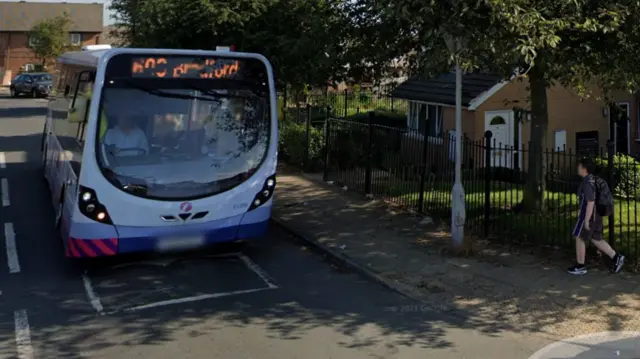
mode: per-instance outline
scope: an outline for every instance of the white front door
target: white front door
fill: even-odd
[[[509,110],[503,111],[489,111],[485,112],[485,131],[492,131],[491,146],[491,161],[490,165],[493,167],[502,167],[513,168],[514,150],[514,120],[513,111]]]

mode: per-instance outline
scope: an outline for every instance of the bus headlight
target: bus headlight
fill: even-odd
[[[276,183],[275,174],[267,178],[261,190],[256,195],[249,208],[248,211],[251,211],[267,202],[273,195]]]
[[[96,194],[94,190],[90,188],[79,185],[79,197],[78,205],[81,213],[87,217],[98,222],[109,224],[113,224],[111,220],[107,210],[105,206],[99,202]]]

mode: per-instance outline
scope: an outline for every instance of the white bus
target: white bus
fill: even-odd
[[[261,237],[266,233],[270,219],[277,161],[277,133],[276,97],[272,67],[262,55],[238,52],[160,49],[127,49],[123,48],[73,52],[59,57],[42,140],[44,174],[50,188],[56,214],[56,224],[61,234],[67,257],[81,258],[118,255],[122,253],[192,249],[216,243],[239,242]]]

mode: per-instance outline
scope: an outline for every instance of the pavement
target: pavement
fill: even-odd
[[[498,327],[493,331],[474,322],[436,310],[385,286],[311,250],[309,244],[274,225],[267,237],[250,245],[241,252],[218,249],[159,257],[137,256],[95,263],[87,273],[80,272],[63,257],[62,246],[54,231],[54,217],[49,194],[41,172],[40,139],[47,100],[12,98],[0,94],[0,195],[3,204],[0,210],[0,359],[115,358],[159,359],[166,358],[266,358],[347,358],[351,359],[378,358],[527,358],[539,349],[555,341],[543,336],[526,335]],[[291,211],[300,211],[299,207],[285,205],[300,202],[300,192],[284,177],[278,190],[279,218],[292,224]],[[357,248],[349,239],[344,226],[333,241]],[[312,225],[327,238],[329,232],[305,219],[299,219],[303,224]]]
[[[273,217],[275,221],[288,228],[294,233],[317,244],[362,273],[375,278],[381,283],[421,302],[424,308],[456,317],[471,327],[488,334],[515,333],[526,335],[542,335],[553,340],[604,332],[640,331],[640,277],[631,273],[609,274],[607,269],[592,263],[588,276],[567,275],[565,270],[572,260],[560,252],[502,247],[478,240],[474,242],[475,255],[468,257],[452,256],[448,250],[451,238],[446,226],[431,218],[409,213],[391,204],[376,200],[367,200],[362,196],[323,182],[319,174],[304,174],[290,167],[282,166],[278,178],[279,191]]]

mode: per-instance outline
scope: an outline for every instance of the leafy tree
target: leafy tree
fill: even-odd
[[[66,12],[65,14],[51,18],[45,19],[34,25],[29,35],[33,39],[31,48],[43,66],[45,66],[63,53],[74,49],[69,43],[69,29],[72,23]]]
[[[317,0],[313,1],[297,0],[278,0],[268,7],[262,15],[247,24],[242,31],[234,34],[233,38],[241,50],[262,53],[273,63],[278,81],[291,85],[297,91],[303,91],[305,85],[318,86],[326,86],[330,80],[340,81],[348,74],[346,65],[349,61],[349,41],[351,33],[351,24],[344,0]]]
[[[213,49],[217,45],[235,45],[239,51],[262,53],[272,62],[279,83],[292,85],[299,92],[306,84],[325,85],[330,78],[339,79],[344,69],[346,46],[345,39],[349,33],[348,13],[343,5],[347,0],[243,0],[224,2],[212,0],[113,0],[111,7],[115,14],[116,24],[121,34],[133,47],[206,49]]]
[[[229,33],[234,31],[261,14],[272,0],[242,0],[226,2],[213,0],[113,0],[109,8],[114,12],[115,25],[121,30],[121,34],[131,46],[140,47],[154,47],[200,49],[210,49],[227,41]]]
[[[606,94],[613,89],[637,89],[639,71],[633,55],[639,53],[640,3],[630,0],[456,0],[358,0],[351,8],[360,30],[365,34],[366,44],[373,47],[361,52],[365,57],[367,53],[375,54],[368,62],[376,69],[394,56],[408,54],[413,69],[419,73],[434,73],[450,70],[452,56],[445,43],[445,35],[465,39],[465,47],[455,54],[466,70],[484,70],[501,74],[507,79],[517,71],[527,76],[529,82],[531,117],[531,141],[528,161],[530,176],[525,189],[524,206],[529,211],[545,209],[544,199],[546,166],[543,150],[548,131],[548,119],[546,90],[555,83],[575,89],[586,96],[590,87],[597,85]]]

